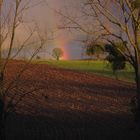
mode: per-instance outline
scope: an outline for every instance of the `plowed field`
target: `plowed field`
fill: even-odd
[[[131,97],[135,95],[135,85],[91,74],[56,68],[43,64],[32,64],[24,71],[22,75],[18,80],[14,87],[11,87],[7,95],[7,100],[10,100],[12,97],[14,103],[20,100],[12,114],[11,112],[8,116],[6,124],[6,136],[7,140],[76,140],[132,140],[139,139],[140,135],[138,129],[131,129],[133,126],[133,117],[130,111],[129,106],[129,102]],[[23,67],[24,63],[16,61],[8,64],[7,72],[6,73],[7,77],[6,79],[8,82],[12,80],[21,68]]]

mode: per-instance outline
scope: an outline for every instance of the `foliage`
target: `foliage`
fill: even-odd
[[[140,0],[134,0],[136,1],[132,1],[132,3],[131,3],[134,8],[139,8],[140,6]]]
[[[61,59],[59,58],[63,56],[63,50],[60,48],[54,48],[52,52],[52,56],[57,60]]]
[[[89,56],[94,56],[95,55],[98,59],[99,57],[99,56],[102,52],[103,54],[104,48],[103,50],[103,45],[99,43],[92,42],[87,45],[86,54]]]
[[[125,68],[126,63],[126,59],[123,54],[122,56],[122,54],[121,52],[122,52],[126,51],[125,50],[122,43],[118,42],[116,43],[113,44],[115,45],[111,44],[106,44],[105,47],[106,51],[109,53],[107,57],[106,56],[106,60],[110,62],[112,67],[112,69],[115,73],[116,70],[121,70]],[[120,53],[120,49],[121,51]]]

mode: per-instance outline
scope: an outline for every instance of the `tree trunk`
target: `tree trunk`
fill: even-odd
[[[4,118],[5,114],[5,109],[4,111],[5,107],[4,93],[3,88],[3,73],[1,73],[0,76],[0,140],[5,140],[5,116]]]
[[[135,121],[139,123],[140,123],[140,52],[138,52],[137,57],[137,66],[135,71],[136,75],[136,79],[137,93],[137,97],[136,110]]]
[[[135,121],[139,123],[140,123],[140,28],[138,25],[136,28],[135,35],[136,43],[136,47],[137,47],[135,51],[136,65],[135,71],[136,75],[136,79],[137,91],[137,97],[136,110]],[[138,9],[138,23],[140,23],[140,9]]]
[[[0,99],[0,140],[5,140],[5,126],[4,113],[4,104],[3,100]]]
[[[57,61],[59,61],[59,57],[57,57]]]

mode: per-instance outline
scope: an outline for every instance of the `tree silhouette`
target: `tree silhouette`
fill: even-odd
[[[94,56],[98,59],[100,58],[100,54],[102,54],[104,52],[103,45],[98,43],[92,42],[87,45],[86,54],[91,57]]]
[[[61,57],[63,56],[63,50],[60,48],[54,48],[52,52],[52,55],[58,62],[60,58]]]

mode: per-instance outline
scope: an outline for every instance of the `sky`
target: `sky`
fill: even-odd
[[[20,42],[21,42],[26,39],[30,32],[30,29],[34,27],[34,22],[38,26],[43,36],[46,37],[46,31],[48,35],[48,36],[52,38],[53,36],[53,39],[45,44],[43,49],[39,55],[42,55],[39,57],[48,58],[52,58],[52,52],[53,48],[60,48],[64,51],[64,55],[62,59],[79,59],[87,57],[84,50],[85,46],[85,44],[81,42],[87,39],[89,39],[85,33],[75,30],[66,30],[58,28],[58,27],[63,26],[64,19],[57,13],[54,11],[60,11],[64,14],[71,18],[71,17],[78,23],[82,24],[83,29],[90,32],[90,31],[97,31],[96,35],[92,35],[92,39],[98,37],[96,36],[103,32],[102,31],[100,32],[96,30],[99,30],[99,26],[97,27],[98,22],[95,20],[94,16],[90,16],[91,12],[92,12],[91,7],[83,5],[81,1],[85,1],[87,0],[29,0],[32,2],[30,3],[31,7],[28,10],[23,13],[24,20],[24,24],[20,24],[20,25],[17,29],[15,42],[14,43],[15,47],[19,46]],[[109,27],[112,32],[120,33],[120,30],[109,23],[109,21],[101,16],[102,21],[104,21],[104,26]],[[7,13],[8,9],[10,9],[10,4],[12,4],[14,0],[5,0],[5,9],[4,13]],[[115,6],[111,5],[111,10],[115,16],[117,7],[114,9]],[[23,4],[21,5],[24,5],[28,0],[22,0]],[[27,55],[31,55],[28,49],[27,50]],[[39,1],[43,1],[43,2],[37,5],[35,4],[39,2]],[[74,27],[77,25],[75,24],[69,23],[72,24],[70,25]],[[86,12],[90,15],[85,16]],[[5,47],[8,43],[8,41],[7,40]],[[68,23],[70,22],[69,21],[64,21]],[[110,6],[110,4],[106,6]],[[35,37],[34,40],[36,40]]]
[[[56,10],[65,10],[65,8],[69,7],[74,10],[75,8],[76,7],[71,8],[71,5],[73,5],[74,0],[68,1],[70,0],[46,0],[46,4],[42,4],[32,9],[29,18],[31,18],[31,17],[36,20],[41,27],[47,30],[55,32],[54,33],[55,39],[50,42],[52,43],[49,43],[48,47],[46,47],[45,51],[41,52],[42,57],[52,58],[51,57],[51,52],[53,48],[57,47],[62,48],[62,49],[64,53],[64,56],[61,58],[66,60],[69,59],[81,59],[82,54],[83,50],[83,44],[74,40],[82,33],[75,32],[75,31],[71,33],[71,32],[64,30],[58,30],[57,27],[61,25],[61,17],[53,11]],[[47,52],[46,54],[45,56],[45,52]]]
[[[16,33],[16,37],[14,45],[15,45],[15,49],[13,49],[13,54],[16,50],[16,47],[19,46],[20,42],[23,42],[29,34],[30,28],[32,28],[33,23],[36,23],[39,27],[42,32],[43,33],[47,31],[48,32],[50,37],[52,38],[52,32],[53,34],[53,39],[46,44],[43,48],[38,55],[42,58],[45,59],[52,59],[52,52],[53,48],[60,48],[64,51],[64,56],[61,58],[65,60],[74,59],[80,59],[85,58],[87,57],[84,52],[84,44],[79,40],[84,39],[85,39],[85,35],[81,32],[73,30],[72,31],[66,30],[58,29],[59,26],[62,26],[62,21],[63,21],[60,15],[56,14],[55,10],[59,11],[60,10],[65,11],[67,15],[72,15],[79,16],[78,10],[81,5],[80,5],[79,1],[82,1],[80,0],[43,0],[46,2],[43,2],[29,9],[23,13],[24,20],[25,24],[18,27]],[[4,12],[6,13],[8,12],[13,1],[9,0],[5,0],[5,7],[6,7]],[[22,55],[26,56],[25,55],[25,51],[27,57],[31,55],[31,53],[28,48],[23,51]],[[39,0],[31,0],[31,5],[37,4]],[[5,46],[7,45],[8,47],[8,40],[5,44]],[[25,1],[26,3],[27,1],[28,0],[23,0],[23,5]]]

